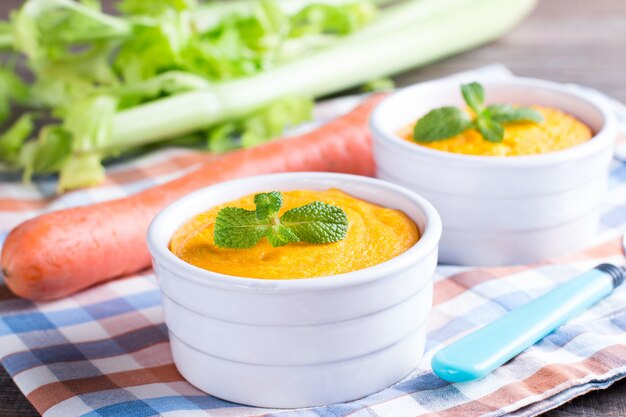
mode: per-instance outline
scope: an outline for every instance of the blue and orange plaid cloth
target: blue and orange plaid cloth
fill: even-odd
[[[555,407],[578,395],[607,386],[626,375],[626,288],[621,288],[481,381],[451,385],[436,377],[429,368],[430,358],[437,349],[601,262],[624,263],[618,238],[626,228],[626,164],[616,160],[611,170],[610,189],[602,203],[602,227],[597,237],[584,251],[559,259],[526,266],[495,268],[477,268],[441,266],[436,270],[434,307],[429,317],[426,353],[419,368],[401,382],[381,392],[354,402],[301,410],[273,410],[252,408],[220,400],[197,390],[182,378],[173,364],[160,305],[159,292],[151,271],[104,284],[58,302],[34,303],[16,298],[0,283],[0,356],[2,364],[31,403],[46,417],[98,416],[103,417],[193,416],[368,417],[464,416],[531,416]],[[54,198],[54,180],[43,180],[31,186],[21,185],[17,179],[4,178],[0,185],[0,244],[12,226],[42,212],[124,196],[180,175],[211,157],[188,150],[170,149],[111,167],[107,185]],[[317,108],[316,120],[323,121],[349,109],[359,99],[350,98],[324,103]],[[496,66],[464,74],[466,78],[511,77],[506,69]]]

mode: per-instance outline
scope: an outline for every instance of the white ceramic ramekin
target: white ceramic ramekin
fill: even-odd
[[[487,103],[535,104],[557,108],[577,118],[590,127],[595,135],[591,141],[560,151],[533,156],[493,157],[456,154],[426,148],[400,138],[397,132],[434,108],[449,105],[464,107],[459,82],[451,80],[428,82],[403,89],[382,101],[371,115],[370,125],[374,140],[374,154],[378,167],[378,177],[407,187],[427,198],[441,214],[444,229],[440,245],[440,262],[467,265],[504,265],[531,262],[565,253],[580,248],[593,236],[598,223],[597,207],[606,187],[614,140],[617,135],[617,125],[613,115],[602,102],[571,86],[531,79],[517,78],[509,81],[484,82]]]
[[[208,393],[233,402],[271,408],[306,407],[354,400],[382,389],[400,380],[416,366],[423,351],[425,339],[425,320],[432,303],[432,275],[436,266],[438,243],[441,233],[441,222],[435,209],[422,197],[404,188],[377,179],[339,174],[317,173],[296,173],[260,176],[218,184],[188,195],[165,209],[155,218],[148,232],[148,244],[161,290],[166,324],[170,332],[174,360],[181,374],[194,385]],[[358,271],[328,277],[293,280],[267,280],[235,277],[207,271],[185,263],[168,250],[169,241],[176,229],[193,216],[219,204],[258,192],[303,189],[323,190],[338,188],[358,198],[387,207],[401,210],[415,221],[421,232],[421,239],[406,252],[384,263]]]

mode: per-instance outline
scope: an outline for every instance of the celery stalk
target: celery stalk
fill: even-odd
[[[376,23],[330,48],[275,69],[250,77],[217,84],[210,90],[185,93],[148,103],[119,113],[114,117],[111,147],[120,147],[147,143],[188,133],[234,117],[241,116],[278,98],[296,93],[318,97],[358,85],[370,79],[400,72],[476,46],[496,38],[515,25],[531,10],[536,0],[476,0],[414,1],[407,5],[396,6],[384,14]],[[415,22],[405,16],[408,7],[418,9],[421,4],[426,8]],[[404,25],[399,26],[395,24],[397,15],[402,17]],[[394,27],[393,31],[385,30]]]

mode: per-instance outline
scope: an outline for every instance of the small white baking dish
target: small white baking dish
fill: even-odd
[[[602,101],[570,86],[540,80],[518,78],[508,81],[484,82],[487,103],[509,103],[523,105],[541,105],[557,108],[577,118],[592,129],[594,137],[585,143],[563,150],[537,155],[505,157],[476,156],[444,152],[413,144],[399,137],[398,132],[432,109],[448,105],[464,107],[459,81],[447,80],[419,84],[401,90],[382,101],[373,112],[370,122],[374,143],[374,154],[378,169],[378,177],[407,187],[427,198],[441,214],[444,229],[440,246],[440,260],[444,263],[467,265],[505,265],[531,262],[563,254],[581,247],[592,238],[597,226],[597,207],[605,191],[617,128],[614,116]]]
[[[438,244],[441,233],[441,221],[435,209],[422,197],[402,187],[376,179],[340,174],[316,173],[296,173],[260,176],[218,184],[188,195],[166,208],[155,218],[148,232],[148,243],[157,277],[162,291],[165,320],[170,332],[174,360],[182,375],[201,390],[229,401],[256,406],[277,408],[314,406],[354,400],[382,389],[402,379],[417,365],[424,348],[426,318],[432,303],[432,276],[436,266]],[[186,263],[170,252],[168,245],[175,230],[191,217],[212,207],[257,192],[302,189],[324,190],[338,188],[358,198],[387,207],[401,210],[415,221],[421,232],[421,238],[413,247],[395,258],[370,268],[328,277],[292,280],[267,280],[236,277],[211,272]]]

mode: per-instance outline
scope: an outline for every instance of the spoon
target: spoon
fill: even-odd
[[[610,264],[600,265],[518,308],[511,311],[502,317],[443,348],[434,355],[432,361],[432,369],[440,378],[453,383],[470,381],[482,378],[553,331],[569,319],[581,313],[608,295],[623,282],[626,276],[626,265],[620,267]],[[626,233],[622,239],[622,248],[626,254]]]

